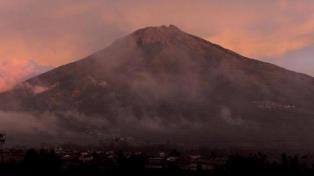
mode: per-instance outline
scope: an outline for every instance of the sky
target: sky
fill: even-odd
[[[148,26],[154,26],[174,24],[185,31],[233,50],[245,56],[276,64],[295,71],[304,73],[314,76],[314,0],[308,0],[0,0],[0,91],[11,87],[17,82],[37,73],[44,68],[50,68],[62,65],[83,58],[88,55],[107,46],[116,39],[128,34],[134,30]]]

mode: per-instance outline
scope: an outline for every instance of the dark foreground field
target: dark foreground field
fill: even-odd
[[[64,147],[37,149],[14,148],[2,150],[1,155],[0,176],[7,176],[30,175],[58,175],[65,176],[69,175],[82,176],[115,175],[184,175],[188,176],[193,175],[225,176],[234,175],[253,175],[257,176],[268,175],[296,175],[298,176],[314,174],[314,156],[310,154],[302,154],[290,153],[288,154],[276,152],[254,153],[250,151],[231,151],[194,149],[182,150],[172,149],[158,146],[158,147],[139,148],[135,149],[123,148],[116,149],[108,148],[98,148]]]

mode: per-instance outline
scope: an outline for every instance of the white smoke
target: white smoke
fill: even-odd
[[[222,119],[226,122],[231,125],[237,125],[235,126],[242,125],[244,122],[244,120],[240,118],[236,118],[232,116],[232,113],[229,108],[225,107],[222,107],[220,112],[221,116]]]

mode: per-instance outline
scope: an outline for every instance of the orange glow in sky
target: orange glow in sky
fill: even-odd
[[[314,61],[313,56],[314,52],[314,1],[302,0],[236,0],[232,1],[226,0],[161,0],[157,1],[149,0],[88,0],[48,0],[44,1],[38,0],[11,0],[9,1],[0,1],[0,61],[26,61],[31,60],[39,64],[55,66],[61,65],[81,58],[107,46],[114,40],[142,27],[173,24],[185,31],[191,33],[235,51],[246,56],[275,63],[294,70],[314,75]]]

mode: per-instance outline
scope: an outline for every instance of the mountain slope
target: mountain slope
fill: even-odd
[[[150,27],[138,30],[127,36],[118,40],[108,47],[79,61],[65,65],[24,82],[11,91],[0,94],[0,109],[11,111],[34,112],[47,112],[58,113],[66,111],[74,111],[87,116],[95,116],[106,119],[113,124],[117,124],[129,118],[136,119],[136,123],[130,125],[130,130],[121,131],[130,134],[140,134],[142,129],[135,127],[142,122],[150,131],[149,135],[157,138],[166,134],[170,139],[173,134],[178,141],[194,140],[235,141],[262,141],[267,140],[305,141],[311,137],[311,132],[314,128],[314,78],[278,67],[274,65],[247,58],[197,37],[186,33],[174,26]]]

